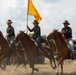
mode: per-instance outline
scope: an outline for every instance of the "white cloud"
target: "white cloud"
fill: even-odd
[[[48,3],[56,3],[62,0],[43,0],[43,2]]]
[[[75,11],[76,7],[76,0],[32,0],[34,4],[34,5],[40,14],[42,18],[42,21],[40,22],[40,26],[42,30],[42,34],[46,34],[47,35],[55,28],[59,29],[60,31],[63,26],[62,24],[65,19],[67,19],[70,23],[73,30],[73,35],[75,39],[76,35],[75,35],[76,33],[75,28],[76,20],[75,22],[76,18],[76,9]],[[9,18],[10,19],[13,21],[13,25],[15,28],[16,34],[17,34],[19,30],[26,30],[26,20],[27,16],[26,18],[27,6],[27,0],[8,0],[10,1],[6,0],[0,0],[0,29],[3,33],[5,36],[6,32],[6,28],[7,28],[6,22]],[[29,25],[31,29],[33,26],[31,23],[32,22],[34,18],[29,16]]]

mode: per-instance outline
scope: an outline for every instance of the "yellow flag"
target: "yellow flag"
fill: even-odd
[[[28,13],[27,11],[28,15],[33,15],[37,21],[39,24],[42,19],[38,12],[35,8],[32,2],[32,0],[28,0]]]

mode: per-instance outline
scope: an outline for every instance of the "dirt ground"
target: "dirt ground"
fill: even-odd
[[[0,75],[30,75],[31,73],[31,69],[27,63],[26,70],[25,69],[23,66],[24,65],[20,65],[13,74],[12,71],[16,65],[7,66],[5,71],[4,71],[0,69]],[[39,72],[35,72],[34,75],[55,75],[55,70],[52,69],[49,63],[49,60],[47,59],[45,59],[45,63],[43,64],[36,64],[35,67],[39,69]],[[64,74],[62,75],[76,75],[76,60],[72,61],[69,63],[68,60],[65,60],[64,63]],[[59,67],[59,71],[60,73],[60,69]],[[60,75],[60,74],[59,73],[59,75]]]

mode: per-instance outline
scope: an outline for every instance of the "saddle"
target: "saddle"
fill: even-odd
[[[48,46],[48,44],[47,40],[43,39],[41,39],[42,48],[43,47]],[[37,47],[37,44],[34,39],[31,39],[35,44]]]

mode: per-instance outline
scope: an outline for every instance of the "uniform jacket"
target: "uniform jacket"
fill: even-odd
[[[41,36],[41,31],[39,26],[38,25],[36,26],[31,29],[28,27],[28,28],[30,32],[34,31],[33,38],[35,39],[39,36]]]
[[[64,28],[66,27],[62,28],[62,32],[63,32],[65,38],[68,39],[72,38],[72,29],[69,27]]]
[[[14,28],[11,26],[9,26],[6,31],[8,35],[6,36],[9,38],[16,36],[15,35]]]

